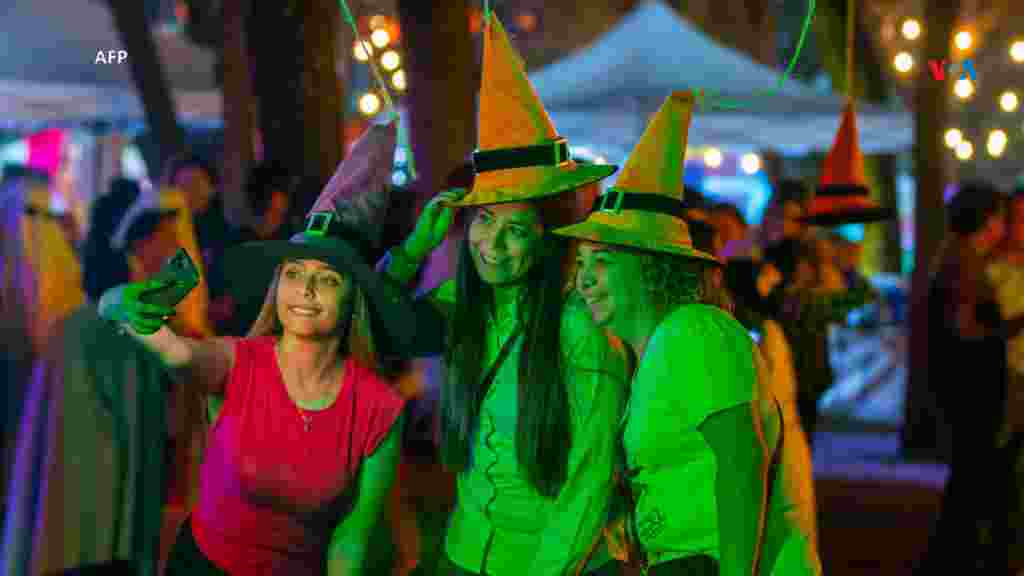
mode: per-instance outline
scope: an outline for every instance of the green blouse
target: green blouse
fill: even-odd
[[[751,339],[746,329],[728,314],[716,307],[700,304],[680,306],[661,322],[652,336],[633,380],[623,439],[628,465],[635,474],[632,480],[636,501],[636,519],[638,535],[648,552],[652,566],[678,558],[702,554],[719,557],[719,536],[715,478],[720,469],[714,453],[698,428],[712,414],[753,401],[758,397],[757,376]]]
[[[457,505],[448,528],[446,550],[450,560],[465,569],[494,576],[549,576],[570,574],[597,539],[606,520],[613,488],[612,480],[618,424],[622,414],[626,380],[626,358],[624,348],[593,324],[589,311],[575,304],[566,304],[561,319],[561,340],[567,363],[567,381],[570,391],[573,444],[569,455],[568,480],[554,500],[539,495],[528,482],[517,461],[515,442],[518,406],[518,365],[523,339],[515,343],[506,361],[501,365],[482,405],[470,464],[457,478]],[[514,314],[488,322],[488,362],[492,362],[516,326]],[[431,294],[436,300],[452,305],[454,288],[449,280]]]

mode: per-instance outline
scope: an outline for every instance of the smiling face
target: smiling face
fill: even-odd
[[[523,202],[479,207],[473,217],[468,231],[468,245],[473,263],[482,281],[489,285],[508,285],[517,283],[523,280],[536,259],[536,254],[544,232],[535,206]]]
[[[615,249],[603,244],[582,241],[577,248],[576,269],[576,288],[582,296],[598,326],[611,328],[612,332],[619,334],[616,328],[636,316],[639,309],[653,306],[645,282],[641,255],[630,252]]]
[[[320,260],[292,260],[284,263],[280,270],[276,295],[276,312],[285,332],[301,338],[327,338],[337,336],[339,324],[347,322],[351,313],[353,290],[350,278]]]

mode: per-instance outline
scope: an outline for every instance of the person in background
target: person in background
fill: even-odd
[[[711,213],[711,218],[721,237],[722,247],[714,254],[725,260],[735,257],[750,257],[755,253],[756,239],[752,233],[740,209],[734,204],[727,202],[721,202],[714,206]]]
[[[31,319],[35,325],[31,331],[37,350],[41,348],[47,337],[48,330],[59,320],[69,314],[84,302],[85,296],[82,290],[82,276],[80,260],[67,232],[67,216],[51,212],[51,196],[48,178],[24,167],[8,168],[6,182],[21,189],[24,209],[19,225],[24,260],[32,268],[37,287],[36,295],[38,299],[35,316]]]
[[[20,416],[16,472],[8,486],[9,513],[5,515],[3,555],[7,575],[104,573],[155,575],[162,518],[161,508],[165,483],[166,399],[164,392],[168,380],[163,368],[152,354],[119,336],[113,328],[99,317],[95,303],[106,288],[155,273],[173,243],[173,213],[138,203],[139,190],[133,181],[115,180],[111,192],[97,199],[92,207],[93,226],[85,243],[85,279],[90,301],[56,323],[32,375],[30,393]],[[122,230],[123,251],[112,248],[110,228]],[[140,263],[134,269],[127,263],[130,257]]]
[[[249,202],[250,214],[253,219],[251,225],[241,229],[233,241],[240,242],[282,239],[288,234],[287,218],[290,206],[290,196],[296,182],[282,166],[264,162],[253,167],[246,180],[246,194]],[[252,324],[259,312],[261,302],[257,299],[234,300],[230,295],[224,295],[211,309],[211,319],[215,324],[217,333],[221,335],[242,336]],[[223,284],[224,280],[220,279],[213,283]]]
[[[797,239],[806,237],[810,230],[801,220],[811,193],[807,187],[801,181],[792,179],[783,179],[777,183],[770,202],[765,212],[761,228],[761,238],[762,246],[766,249],[786,239]]]
[[[830,324],[844,323],[850,312],[873,301],[875,294],[868,284],[849,288],[836,284],[836,274],[832,274],[833,281],[826,285],[822,280],[822,270],[835,270],[823,265],[820,256],[829,250],[814,240],[789,238],[776,244],[766,250],[766,260],[774,265],[782,275],[783,281],[768,298],[773,317],[779,322],[791,347],[797,382],[797,403],[802,427],[812,445],[818,417],[818,401],[835,381],[829,353],[828,328]]]
[[[985,272],[995,250],[1006,236],[1006,196],[995,187],[984,181],[965,181],[946,207],[949,229],[931,285],[929,321],[930,371],[935,388],[936,402],[952,434],[951,472],[946,484],[940,516],[936,524],[923,571],[949,566],[964,573],[1007,573],[1009,543],[1005,523],[1006,502],[999,482],[1005,479],[998,447],[1007,391],[1007,342],[1019,335],[1024,326],[1024,316],[1006,316],[1000,308],[997,292]]]
[[[794,544],[805,561],[816,567],[816,574],[821,572],[820,562],[817,557],[818,545],[816,507],[812,457],[809,442],[800,422],[797,400],[797,385],[790,347],[782,328],[772,317],[767,297],[783,281],[780,272],[770,263],[744,259],[735,259],[728,262],[725,272],[726,287],[734,304],[734,316],[751,333],[761,353],[764,371],[759,378],[769,393],[779,401],[782,413],[783,429],[780,476],[774,489],[784,496],[770,514],[783,516],[780,520],[794,536]],[[796,546],[795,541],[804,541],[802,546]]]
[[[40,313],[37,309],[40,301],[37,282],[31,265],[26,256],[21,230],[25,216],[25,198],[28,188],[18,179],[4,179],[0,184],[0,324],[3,328],[5,341],[0,354],[0,378],[3,384],[0,394],[0,477],[0,518],[9,518],[17,504],[16,500],[8,506],[8,483],[13,467],[18,426],[25,402],[33,365],[40,351],[36,344],[41,339],[33,332],[39,327],[35,320]],[[19,560],[10,539],[20,537],[17,533],[7,536],[0,532],[0,570],[8,574]]]

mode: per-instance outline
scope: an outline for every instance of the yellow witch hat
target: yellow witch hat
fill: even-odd
[[[883,207],[870,198],[866,182],[863,155],[858,143],[858,132],[852,99],[847,104],[832,148],[824,162],[819,186],[803,218],[806,223],[821,226],[835,226],[845,224],[875,222],[893,217],[894,213],[891,209]]]
[[[478,126],[478,149],[473,153],[474,182],[470,192],[451,206],[471,206],[525,201],[555,195],[605,178],[615,172],[616,167],[609,165],[580,165],[571,160],[568,140],[560,137],[529,80],[523,62],[512,46],[500,20],[491,12],[484,34],[482,77],[479,99]]]
[[[694,247],[685,219],[683,172],[688,133],[694,102],[693,91],[679,91],[670,95],[651,120],[629,158],[615,185],[597,199],[589,216],[583,222],[554,230],[557,235],[718,262],[717,258]]]

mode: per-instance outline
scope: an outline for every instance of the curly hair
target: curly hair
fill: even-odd
[[[654,303],[668,311],[683,305],[704,302],[712,293],[707,272],[707,264],[699,260],[663,253],[639,251],[644,284],[650,293]]]

